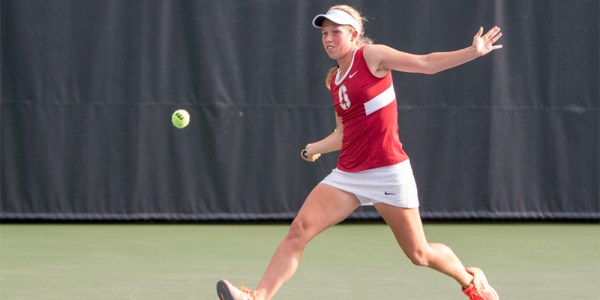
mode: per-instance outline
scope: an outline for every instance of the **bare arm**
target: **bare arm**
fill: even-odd
[[[303,149],[301,153],[301,157],[305,160],[312,162],[316,161],[320,156],[322,154],[332,152],[341,149],[343,133],[343,126],[341,122],[341,118],[336,115],[336,128],[333,133],[332,133],[318,142],[310,143],[306,145],[305,149]]]
[[[364,52],[365,58],[370,69],[373,74],[378,77],[383,77],[391,70],[415,73],[434,74],[463,64],[481,56],[485,55],[494,50],[502,48],[502,45],[493,45],[502,35],[500,28],[494,27],[484,35],[481,27],[474,37],[472,45],[463,49],[447,52],[437,52],[424,55],[417,55],[399,51],[384,45],[370,45],[365,48]]]

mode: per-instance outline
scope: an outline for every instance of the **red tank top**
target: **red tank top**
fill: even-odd
[[[375,77],[370,71],[363,56],[363,47],[355,51],[350,67],[346,74],[338,74],[332,78],[330,84],[334,107],[343,124],[343,134],[342,146],[337,166],[338,169],[349,172],[354,172],[397,164],[409,158],[402,147],[399,137],[397,103],[391,73],[382,78]]]

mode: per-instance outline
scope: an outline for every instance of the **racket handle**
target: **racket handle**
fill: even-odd
[[[303,150],[302,151],[302,155],[304,158],[308,159],[307,154],[307,150],[305,149]]]

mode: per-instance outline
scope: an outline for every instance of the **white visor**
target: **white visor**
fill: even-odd
[[[357,32],[360,32],[359,22],[355,19],[349,14],[341,10],[334,9],[329,11],[325,14],[320,14],[315,16],[312,23],[314,27],[318,28],[322,28],[322,24],[325,19],[327,19],[337,24],[342,25],[349,25],[353,27]]]

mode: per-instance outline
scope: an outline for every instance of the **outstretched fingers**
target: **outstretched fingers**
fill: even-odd
[[[494,50],[502,48],[502,45],[494,45],[502,36],[501,29],[497,26],[495,26],[489,30],[483,35],[483,27],[480,27],[477,33],[474,38],[473,45],[477,50],[480,55],[485,55],[490,52]]]
[[[495,26],[487,32],[484,37],[485,40],[491,44],[493,44],[499,40],[502,35],[501,29],[497,26]]]

